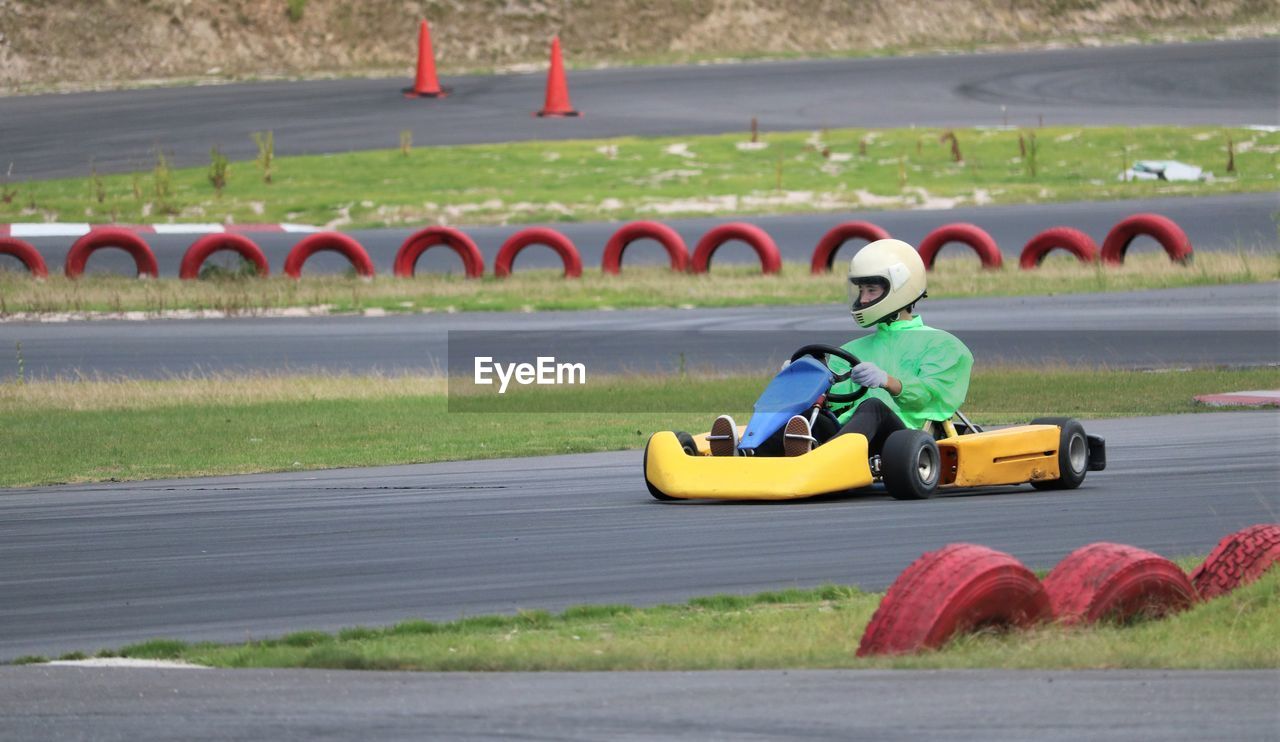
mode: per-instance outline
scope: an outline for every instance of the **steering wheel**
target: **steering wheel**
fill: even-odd
[[[859,359],[842,348],[824,344],[811,344],[802,347],[793,353],[790,359],[792,363],[802,357],[811,356],[826,365],[825,356],[836,356],[847,362],[850,367],[850,371],[835,375],[833,384],[848,380],[851,375],[851,369],[860,363]],[[865,387],[859,387],[857,391],[848,394],[827,392],[827,401],[840,403],[856,401],[866,394],[867,390]]]

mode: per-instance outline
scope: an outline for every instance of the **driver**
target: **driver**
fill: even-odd
[[[859,386],[868,388],[866,394],[852,403],[830,403],[830,408],[814,409],[809,416],[794,415],[782,430],[756,449],[760,455],[801,455],[836,435],[858,433],[867,437],[873,471],[878,469],[880,451],[890,433],[907,428],[923,429],[930,421],[946,421],[952,417],[966,398],[973,358],[966,346],[950,333],[923,325],[922,317],[911,314],[916,303],[926,296],[926,268],[915,249],[900,240],[884,239],[869,243],[851,259],[847,285],[852,317],[862,327],[876,330],[841,346],[862,362],[852,368],[850,378],[832,385],[832,393],[852,393]],[[738,455],[738,428],[731,416],[723,415],[714,421],[708,439],[712,455]],[[831,355],[827,366],[838,375],[850,370],[847,361]]]

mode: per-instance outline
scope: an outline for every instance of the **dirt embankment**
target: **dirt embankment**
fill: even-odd
[[[1280,32],[1280,6],[1271,0],[773,0],[361,0],[99,0],[0,0],[0,92],[122,85],[151,80],[411,73],[418,18],[431,20],[436,55],[443,73],[545,62],[549,37],[560,34],[571,65],[651,60],[674,61],[722,56],[828,53],[998,45],[1218,37],[1249,37]]]

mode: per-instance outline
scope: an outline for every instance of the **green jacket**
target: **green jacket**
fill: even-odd
[[[903,384],[902,393],[895,397],[883,388],[869,389],[863,397],[851,405],[835,403],[829,405],[843,426],[860,403],[871,398],[879,398],[910,427],[920,429],[929,420],[943,421],[950,419],[966,398],[973,361],[972,355],[965,345],[950,333],[925,326],[920,315],[908,320],[879,324],[874,332],[845,344],[843,348],[862,361],[871,361]],[[830,368],[838,374],[848,370],[850,366],[841,359],[833,356],[828,359]],[[833,385],[832,392],[853,393],[859,387],[850,380]]]

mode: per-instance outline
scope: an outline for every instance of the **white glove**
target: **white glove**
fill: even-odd
[[[861,386],[869,388],[877,388],[886,386],[888,379],[888,374],[873,363],[864,361],[860,363],[852,369],[851,378],[853,381]]]

